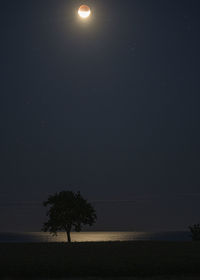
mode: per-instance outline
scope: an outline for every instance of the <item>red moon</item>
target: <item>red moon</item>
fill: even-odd
[[[91,12],[90,8],[88,7],[90,6],[85,5],[81,5],[78,11],[79,16],[83,18],[86,18],[90,16]]]

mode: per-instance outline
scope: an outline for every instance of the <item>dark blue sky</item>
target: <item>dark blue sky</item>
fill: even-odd
[[[50,194],[65,189],[80,190],[85,197],[94,202],[98,211],[99,221],[96,228],[101,229],[107,228],[148,230],[155,229],[186,229],[189,223],[198,222],[200,218],[199,190],[200,182],[199,170],[200,166],[199,98],[200,88],[200,4],[198,0],[91,0],[85,1],[71,0],[2,0],[0,6],[0,74],[0,125],[1,129],[0,146],[0,205],[1,231],[10,230],[37,230],[41,228],[44,211],[39,204]],[[89,4],[92,10],[92,18],[83,23],[76,15],[77,9],[82,3]]]

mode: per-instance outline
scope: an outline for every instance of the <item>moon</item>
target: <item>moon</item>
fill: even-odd
[[[81,5],[78,11],[78,15],[82,18],[85,19],[89,17],[91,13],[91,11],[89,7],[90,6],[85,5]]]

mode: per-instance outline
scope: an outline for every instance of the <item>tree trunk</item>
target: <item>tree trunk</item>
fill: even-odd
[[[71,242],[71,238],[70,231],[65,232],[67,233],[67,239],[70,244]]]

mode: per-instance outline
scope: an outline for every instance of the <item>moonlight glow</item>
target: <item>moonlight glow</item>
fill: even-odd
[[[86,5],[82,5],[82,7],[81,5],[78,11],[79,16],[84,19],[88,18],[90,16],[91,12],[90,8]]]

